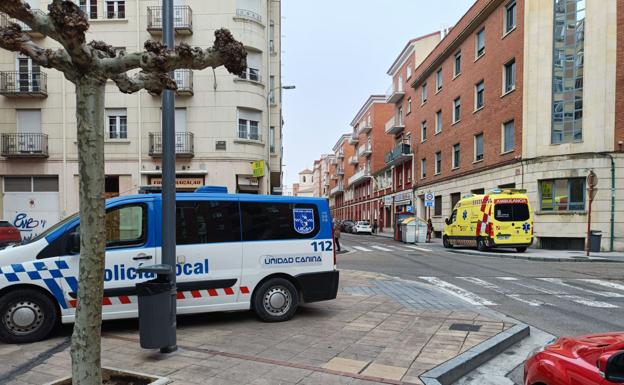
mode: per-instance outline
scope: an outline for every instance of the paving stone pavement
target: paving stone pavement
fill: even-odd
[[[483,315],[456,299],[423,284],[406,281],[374,273],[342,271],[339,294],[337,300],[303,305],[293,320],[283,323],[262,323],[250,312],[216,313],[179,317],[178,339],[179,351],[165,356],[139,348],[137,321],[121,321],[105,322],[103,329],[103,365],[168,377],[175,384],[250,384],[255,385],[330,384],[420,384],[419,375],[483,341],[514,325]],[[54,338],[40,343],[18,346],[0,344],[0,384],[23,385],[41,384],[69,374],[70,362],[68,342],[72,327],[65,326]],[[454,330],[456,326],[476,325],[475,331]]]

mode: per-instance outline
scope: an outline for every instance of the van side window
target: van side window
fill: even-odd
[[[306,204],[279,203],[259,202],[241,202],[241,208],[243,228],[243,241],[277,240],[298,239],[307,239],[315,237],[320,230],[319,214],[316,205]],[[298,227],[295,223],[295,210],[299,213],[311,211],[314,219],[313,228],[309,231]]]
[[[147,211],[144,205],[128,205],[118,209],[114,209],[106,213],[106,247],[113,247],[128,246],[137,245],[141,245],[145,243],[147,236]]]
[[[241,237],[240,226],[240,218],[238,202],[232,201],[178,201],[176,204],[176,241],[178,245],[210,243],[240,242]]]

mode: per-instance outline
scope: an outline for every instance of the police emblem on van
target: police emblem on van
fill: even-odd
[[[307,234],[311,233],[314,229],[315,225],[314,217],[314,213],[313,209],[293,209],[293,214],[294,228],[297,233],[302,234]]]

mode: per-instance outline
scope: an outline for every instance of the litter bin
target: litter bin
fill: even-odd
[[[401,226],[401,241],[405,243],[416,243],[416,228],[415,223],[416,225],[415,219],[417,218],[411,217],[413,218],[408,218],[402,221]]]
[[[143,273],[151,273],[156,275],[156,279],[136,284],[138,302],[140,342],[140,346],[145,349],[162,349],[176,346],[176,318],[172,308],[176,305],[176,292],[174,283],[170,281],[168,276],[171,271],[171,267],[167,265],[154,265],[156,266],[142,267],[137,270]]]
[[[600,231],[596,231],[592,230],[590,233],[590,240],[589,251],[592,252],[600,252],[601,250],[601,242],[602,232]]]

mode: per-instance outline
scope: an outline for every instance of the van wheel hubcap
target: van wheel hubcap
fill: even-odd
[[[30,301],[24,301],[18,303],[12,304],[5,314],[3,318],[4,323],[11,333],[18,335],[23,335],[31,333],[36,330],[42,325],[44,318],[43,311],[39,305]]]
[[[270,314],[274,316],[281,316],[287,313],[290,307],[291,303],[291,297],[289,291],[279,285],[278,287],[272,287],[265,293],[263,302],[265,310]]]

